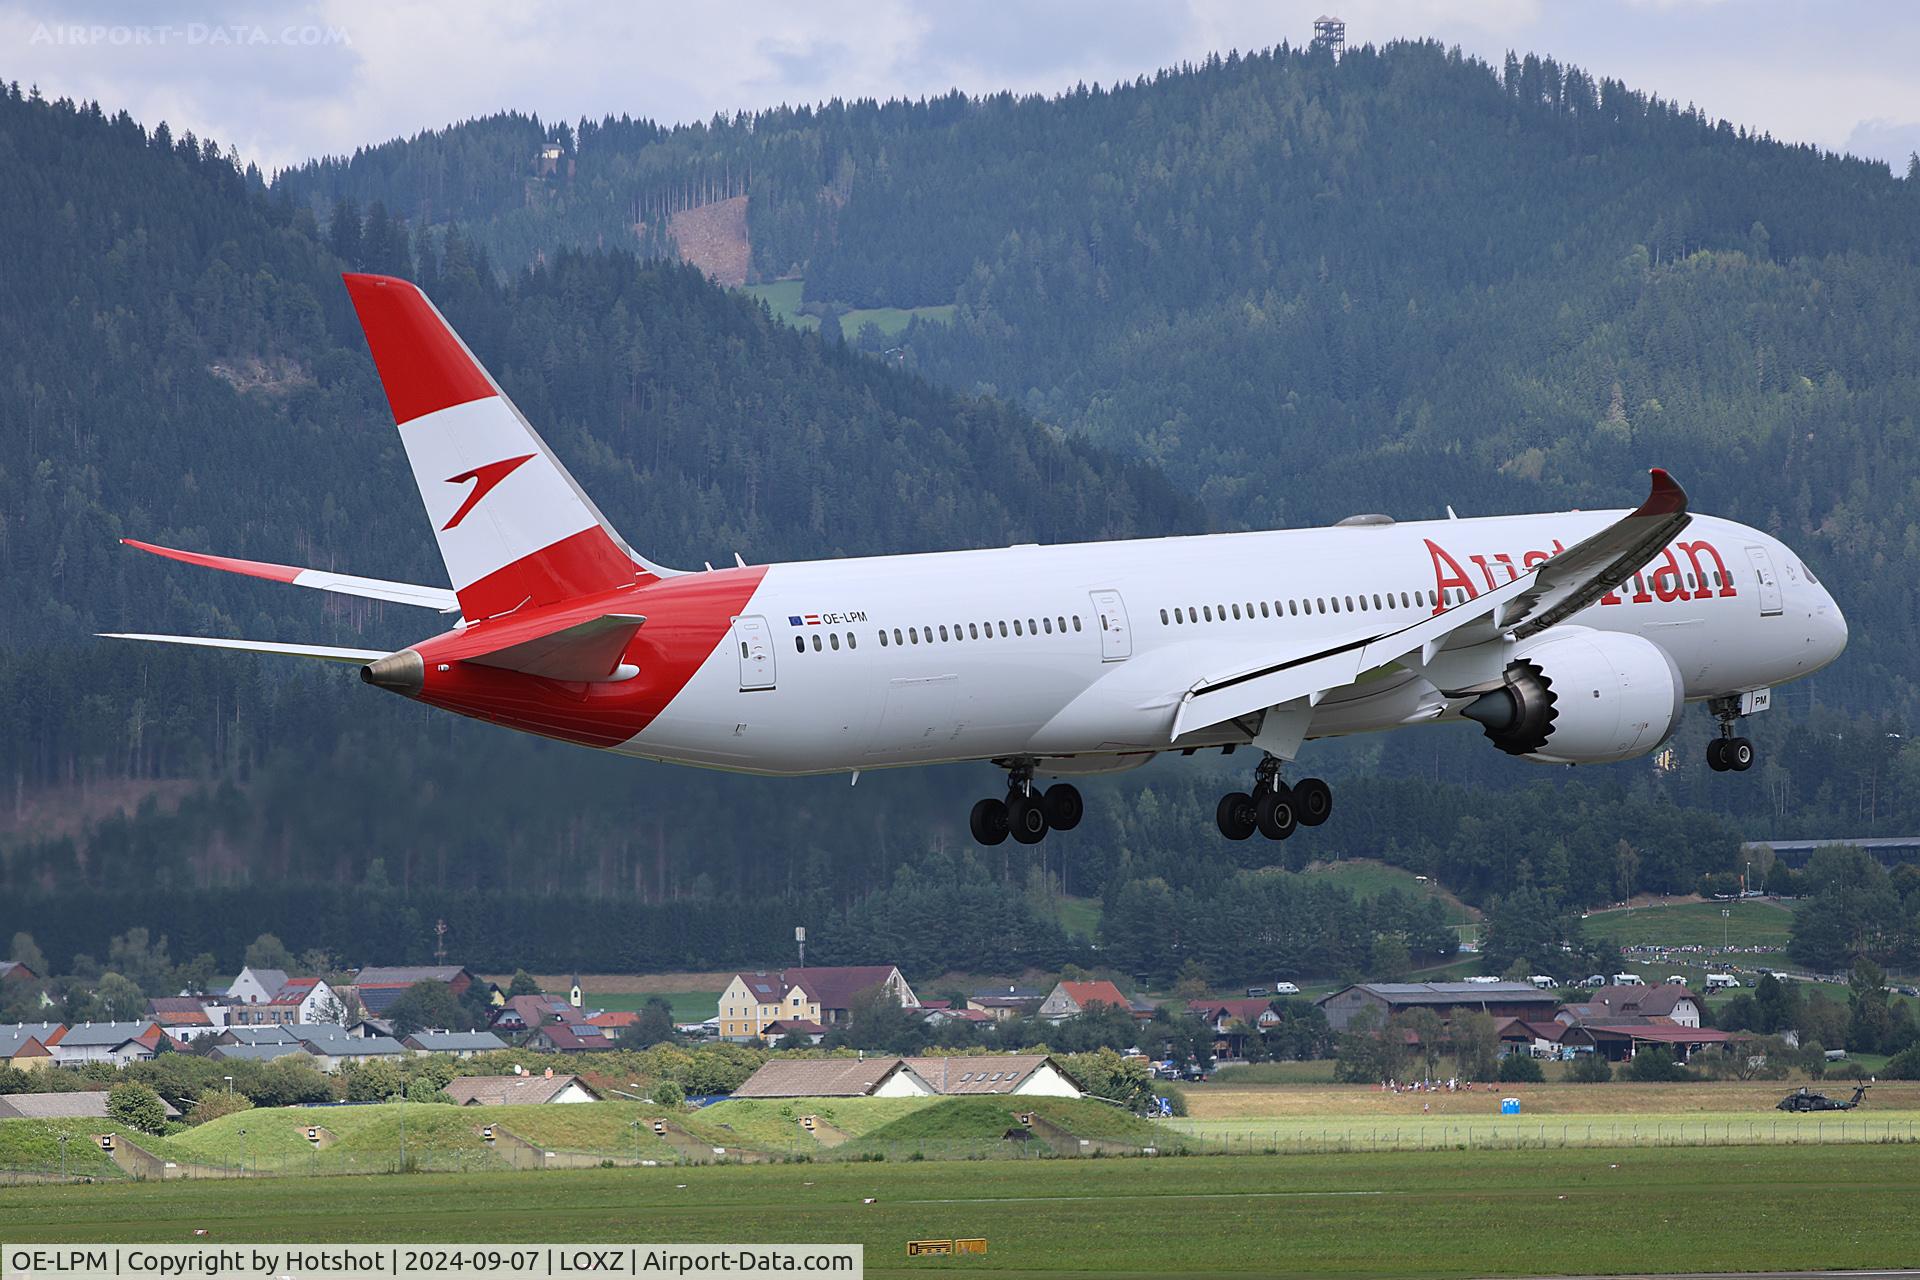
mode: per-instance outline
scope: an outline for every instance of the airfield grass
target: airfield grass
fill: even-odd
[[[1793,910],[1777,903],[1757,900],[1743,900],[1728,902],[1692,902],[1590,913],[1583,922],[1588,935],[1620,945],[1642,945],[1718,947],[1725,944],[1743,947],[1766,946],[1784,949],[1789,939]],[[1726,919],[1721,916],[1723,908],[1731,913]]]
[[[1799,1081],[1652,1083],[1617,1081],[1605,1084],[1500,1084],[1479,1086],[1470,1092],[1386,1092],[1369,1085],[1283,1086],[1244,1085],[1220,1082],[1185,1088],[1191,1120],[1412,1120],[1427,1116],[1494,1119],[1503,1096],[1520,1098],[1523,1116],[1579,1116],[1628,1122],[1659,1117],[1730,1116],[1773,1117],[1778,1099],[1799,1086]],[[1920,1081],[1881,1081],[1874,1085],[1859,1116],[1920,1115]],[[1847,1095],[1855,1082],[1838,1080],[1810,1086],[1818,1091]]]
[[[956,1269],[1011,1275],[1151,1276],[1159,1280],[1218,1275],[1451,1276],[1598,1272],[1890,1267],[1913,1262],[1918,1238],[1909,1210],[1920,1146],[1431,1152],[1282,1157],[1037,1160],[1015,1163],[879,1163],[557,1171],[515,1176],[442,1174],[331,1179],[326,1185],[280,1180],[11,1187],[0,1191],[8,1243],[316,1241],[395,1242],[853,1242],[865,1245],[869,1276],[917,1275]],[[907,1260],[907,1240],[984,1235],[990,1251],[981,1257]]]

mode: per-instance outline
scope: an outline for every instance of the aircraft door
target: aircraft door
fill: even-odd
[[[733,635],[739,662],[741,692],[774,689],[776,676],[774,650],[769,626],[765,618],[760,616],[743,616],[733,618]]]
[[[1745,548],[1756,574],[1761,616],[1780,616],[1784,610],[1782,593],[1769,552],[1764,546],[1750,545]]]
[[[1123,600],[1116,590],[1101,590],[1090,593],[1099,626],[1103,662],[1122,661],[1131,656],[1131,635]]]

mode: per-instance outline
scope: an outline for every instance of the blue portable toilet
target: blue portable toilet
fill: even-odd
[[[1501,1099],[1500,1110],[1501,1115],[1518,1115],[1521,1111],[1521,1104],[1519,1098],[1509,1097]]]

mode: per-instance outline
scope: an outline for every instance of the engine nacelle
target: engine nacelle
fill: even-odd
[[[1482,725],[1488,738],[1503,751],[1542,762],[1564,764],[1603,763],[1628,759],[1654,750],[1674,731],[1684,708],[1684,681],[1670,656],[1656,643],[1625,633],[1582,631],[1557,637],[1552,632],[1508,663],[1502,687],[1484,694],[1462,709],[1462,714]]]

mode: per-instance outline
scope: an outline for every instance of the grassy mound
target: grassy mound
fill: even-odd
[[[928,1104],[898,1119],[870,1130],[864,1137],[876,1144],[965,1141],[999,1139],[1016,1124],[1016,1112],[1031,1111],[1075,1137],[1152,1145],[1164,1134],[1150,1123],[1110,1105],[1087,1101],[1044,1097],[1000,1096],[933,1099]]]
[[[820,1098],[812,1099],[733,1099],[680,1117],[686,1131],[716,1145],[736,1145],[759,1151],[811,1150],[816,1145],[800,1126],[799,1117],[813,1114],[840,1131],[858,1137],[938,1103],[938,1098]]]
[[[94,1141],[95,1135],[105,1132],[124,1133],[120,1126],[109,1120],[80,1118],[0,1120],[0,1170],[57,1173],[62,1169],[61,1136],[67,1136],[65,1166],[70,1175],[113,1179],[125,1176]],[[144,1145],[154,1140],[142,1135],[136,1139]]]

